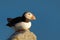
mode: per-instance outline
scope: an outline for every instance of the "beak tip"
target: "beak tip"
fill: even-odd
[[[36,20],[36,18],[33,19]]]

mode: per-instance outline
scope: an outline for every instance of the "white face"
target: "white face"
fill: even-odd
[[[27,19],[31,20],[35,20],[36,19],[34,15],[30,12],[28,12],[24,15]]]

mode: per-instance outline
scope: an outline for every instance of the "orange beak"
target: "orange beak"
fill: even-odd
[[[31,20],[36,20],[36,17],[33,15],[31,18]]]

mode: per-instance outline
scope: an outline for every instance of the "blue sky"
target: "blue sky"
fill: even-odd
[[[13,29],[8,27],[7,25],[6,27],[7,22],[6,18],[7,20],[7,17],[12,17],[13,18],[19,16],[20,16],[26,11],[30,11],[34,13],[37,19],[38,20],[32,21],[32,24],[31,31],[35,33],[37,37],[38,40],[60,40],[60,12],[59,14],[60,10],[59,12],[60,8],[59,9],[60,5],[59,7],[59,1],[53,0],[0,0],[0,40],[5,40],[10,37],[10,34],[11,36],[14,32],[14,30]]]

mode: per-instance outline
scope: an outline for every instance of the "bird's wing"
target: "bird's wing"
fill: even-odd
[[[7,18],[7,20],[9,23],[12,19],[13,18]]]

